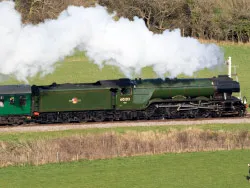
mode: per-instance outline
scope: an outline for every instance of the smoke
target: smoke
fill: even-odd
[[[179,29],[172,31],[167,30],[160,34],[155,34],[148,30],[143,20],[135,17],[133,21],[121,17],[117,22],[113,18],[114,15],[110,15],[104,7],[98,5],[95,7],[88,8],[71,6],[61,13],[57,20],[47,20],[43,23],[36,25],[22,24],[20,15],[14,8],[14,3],[9,1],[0,2],[0,74],[8,75],[13,74],[20,80],[25,80],[29,77],[33,77],[39,72],[45,74],[53,72],[55,62],[62,60],[65,56],[73,54],[76,49],[86,52],[87,56],[95,63],[101,67],[105,64],[109,64],[117,66],[126,76],[130,76],[132,72],[139,73],[142,68],[148,66],[152,66],[157,75],[161,77],[167,72],[172,78],[182,73],[191,76],[195,71],[207,68],[211,68],[223,63],[224,54],[219,47],[213,44],[201,44],[196,39],[181,37]]]

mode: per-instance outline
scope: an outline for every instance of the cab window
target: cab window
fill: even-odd
[[[25,96],[20,96],[19,101],[20,106],[25,106],[26,104],[26,100],[27,100]]]
[[[131,90],[132,92],[131,88],[122,88],[121,90],[121,94],[124,95],[131,95]]]
[[[10,97],[10,102],[9,100],[10,104],[10,105],[14,105],[15,101],[15,98],[14,97]]]
[[[0,108],[3,107],[4,107],[4,96],[0,96]]]

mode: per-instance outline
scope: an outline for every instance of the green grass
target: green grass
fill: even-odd
[[[250,82],[249,84],[250,78],[250,46],[226,46],[228,47],[224,47],[226,56],[227,56],[231,55],[233,59],[233,64],[238,66],[237,71],[239,79],[240,84],[241,84],[242,93],[243,97],[245,95],[249,100],[250,102]]]
[[[135,188],[167,188],[199,188],[203,187],[210,188],[234,188],[238,187],[240,188],[249,187],[249,182],[245,179],[248,174],[248,169],[247,165],[249,162],[250,150],[240,150],[236,151],[227,151],[207,152],[193,153],[171,154],[148,156],[133,157],[127,158],[119,158],[107,160],[86,161],[38,166],[10,167],[0,169],[0,187],[8,188],[12,187],[25,188],[41,187],[56,188],[60,187],[75,188],[83,187],[84,188],[126,188],[130,187]]]
[[[204,125],[195,125],[189,126],[191,125],[165,126],[151,126],[133,127],[129,127],[107,128],[100,128],[82,129],[68,130],[60,131],[38,132],[34,132],[12,133],[14,132],[8,133],[0,132],[0,141],[15,142],[35,140],[42,139],[49,139],[65,137],[75,135],[96,134],[106,132],[115,131],[113,132],[124,133],[130,131],[134,131],[141,132],[150,131],[167,132],[174,129],[179,130],[194,128],[209,130],[220,131],[218,130],[231,131],[235,131],[246,130],[250,131],[250,124],[206,124]]]

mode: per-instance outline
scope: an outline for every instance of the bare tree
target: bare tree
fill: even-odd
[[[68,5],[85,6],[92,6],[98,3],[107,7],[109,11],[117,13],[116,18],[125,17],[131,20],[136,16],[143,19],[147,27],[153,32],[160,33],[167,29],[171,29],[180,28],[183,36],[190,36],[205,39],[228,40],[238,42],[249,42],[250,38],[250,0],[166,0],[15,0],[16,8],[22,15],[23,22],[36,24],[45,20],[46,19],[55,19]]]
[[[151,30],[157,32],[161,32],[167,29],[172,29],[180,26],[178,19],[179,20],[184,20],[181,17],[181,13],[183,9],[185,4],[185,0],[171,0],[173,1],[167,0],[123,0],[119,1],[113,0],[99,0],[100,4],[108,7],[112,11],[117,11],[119,16],[128,17],[126,18],[133,19],[136,15],[144,20],[147,27]]]
[[[70,5],[81,6],[91,6],[95,4],[97,0],[90,0],[86,1],[80,0],[16,0],[16,9],[22,13],[22,17],[24,22],[30,22],[36,24],[45,20],[46,19],[51,19],[56,18],[59,14],[61,12],[65,9]]]

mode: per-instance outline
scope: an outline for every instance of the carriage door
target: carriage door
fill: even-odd
[[[120,88],[118,99],[118,105],[119,103],[118,108],[121,109],[127,109],[131,108],[132,102],[132,88],[130,87],[122,87],[124,88]]]

